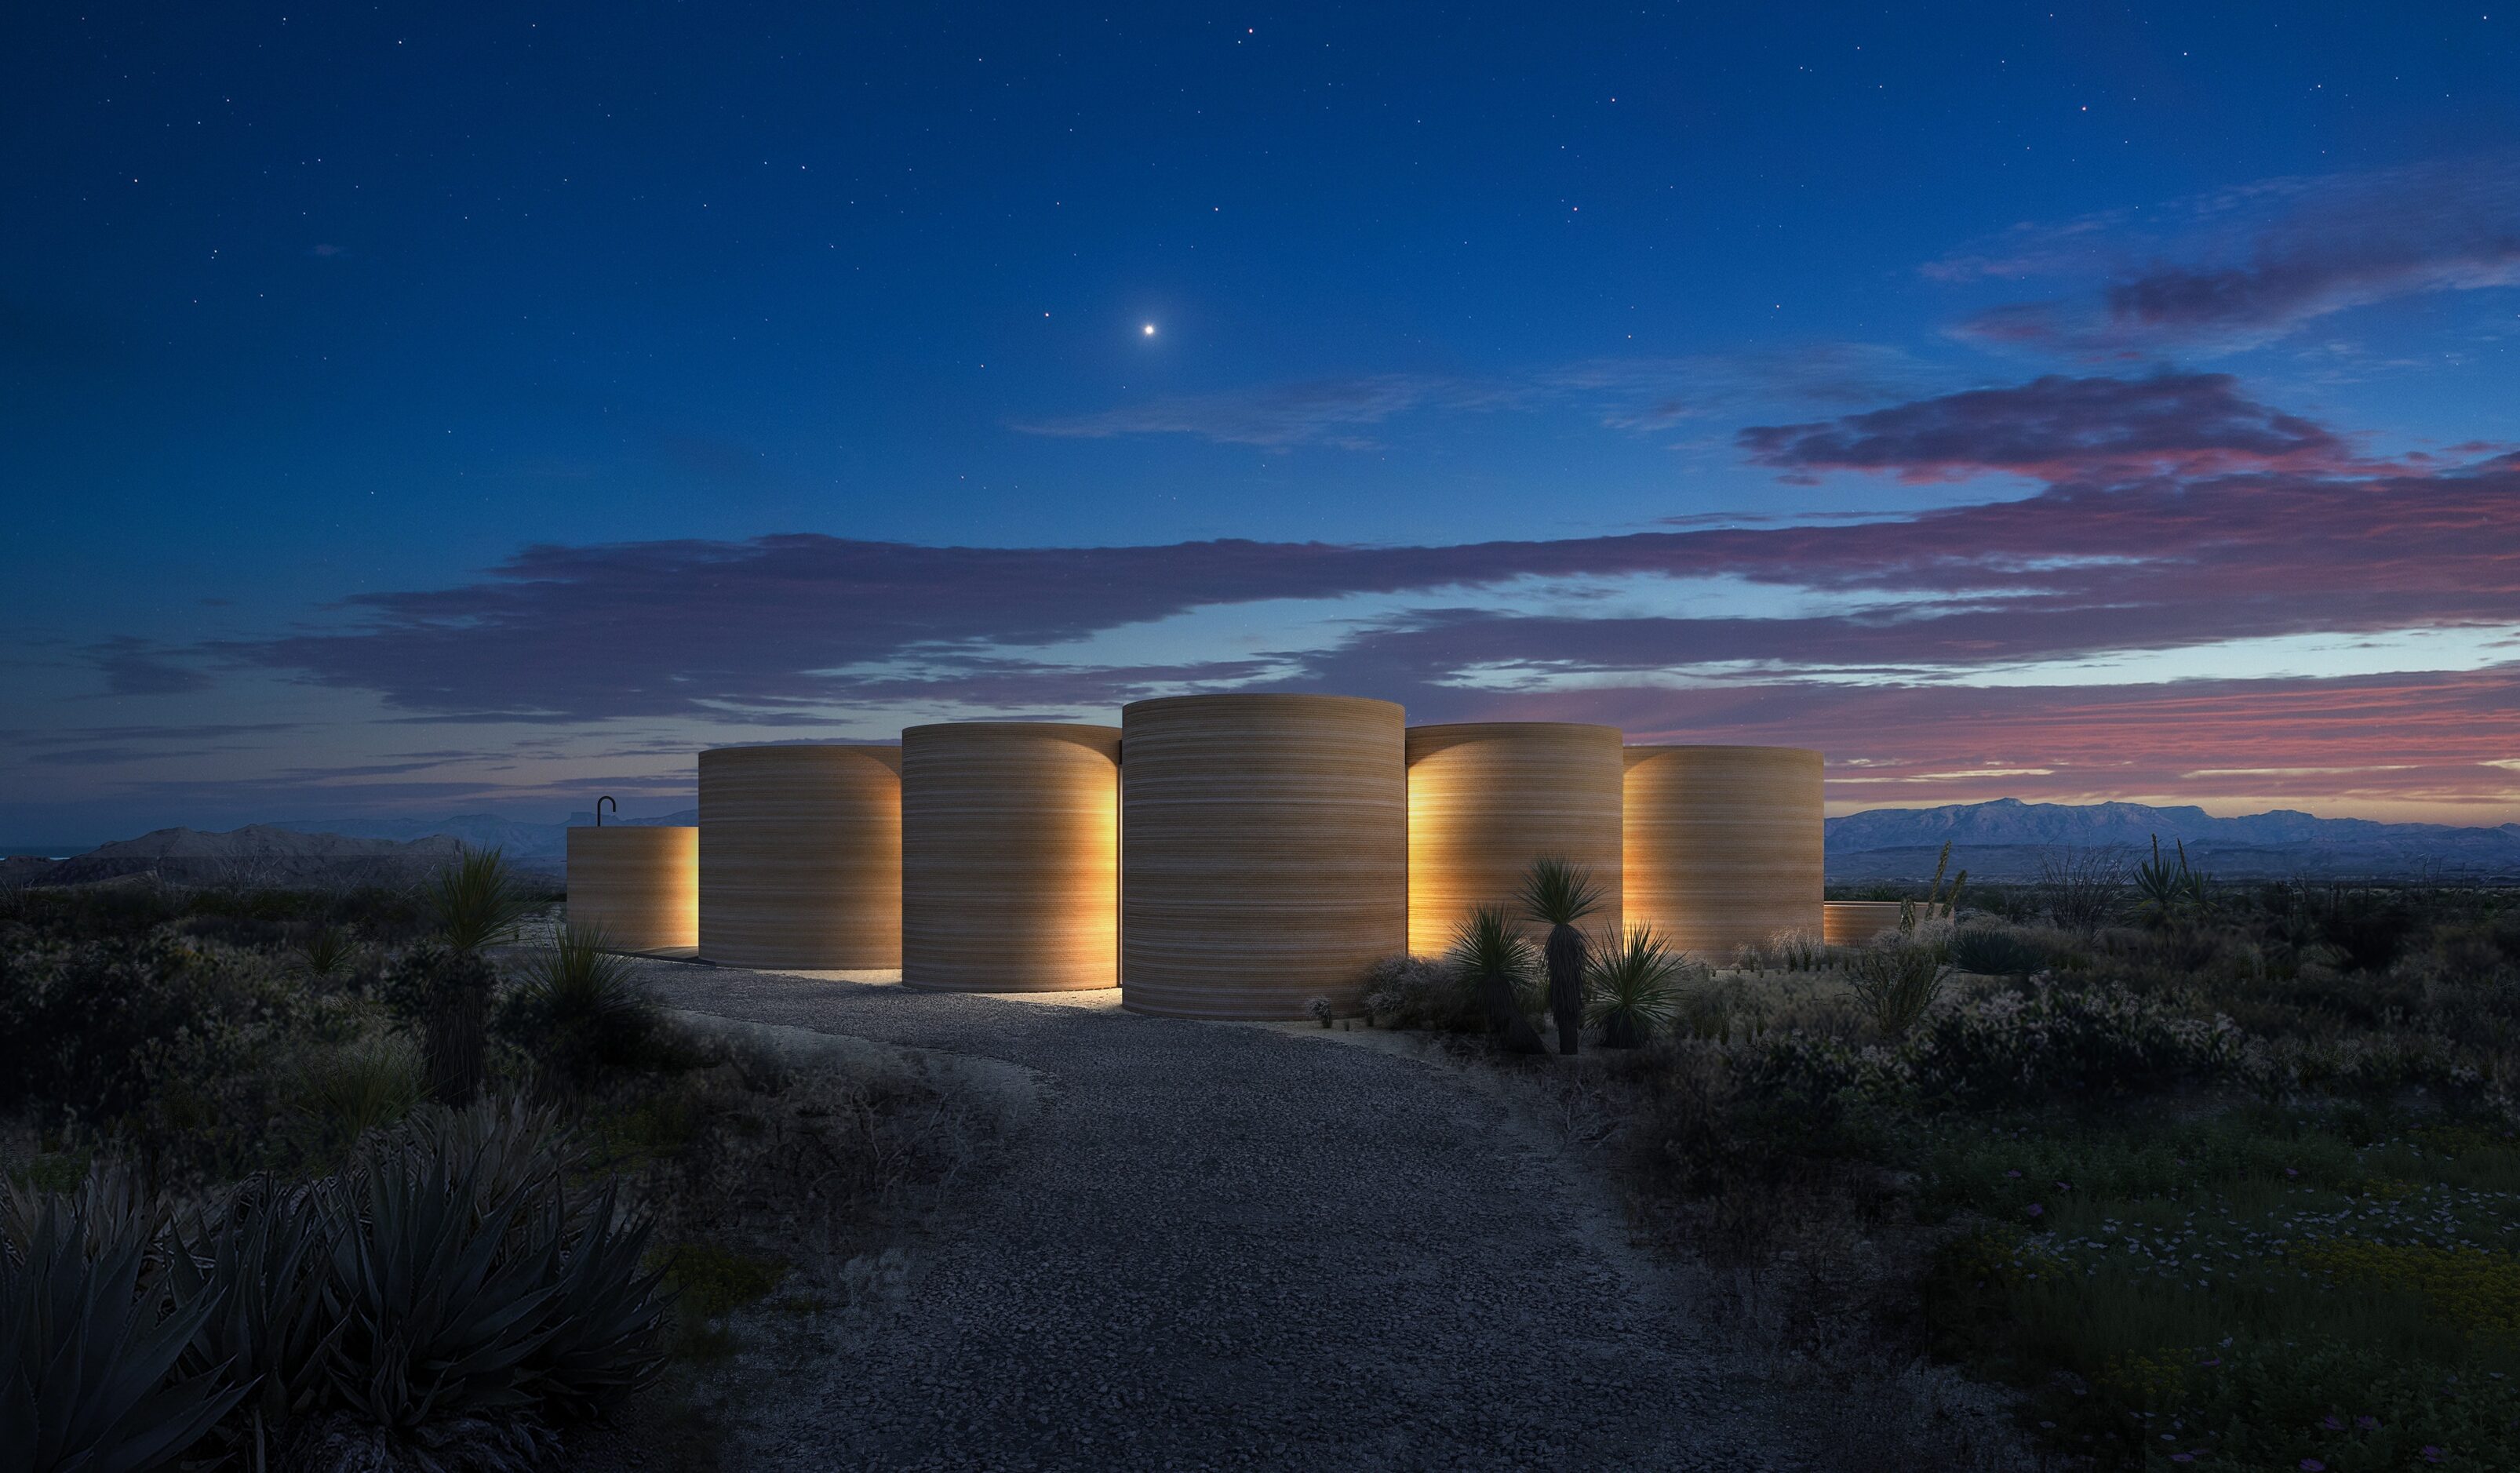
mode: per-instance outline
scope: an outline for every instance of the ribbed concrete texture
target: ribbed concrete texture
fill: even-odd
[[[759,967],[805,969],[885,969],[901,964],[901,751],[897,745],[744,745],[704,750],[698,756],[699,855],[699,955],[707,960]]]
[[[698,945],[698,829],[689,826],[617,826],[609,827],[571,827],[566,830],[566,921],[571,927],[598,930],[608,946],[624,951],[685,950]]]
[[[1822,758],[1818,751],[1780,747],[1636,745],[1625,748],[1624,841],[1625,918],[1629,924],[1649,923],[1673,945],[1713,963],[1729,963],[1738,946],[1762,944],[1782,930],[1822,931],[1823,864]]]
[[[977,722],[915,726],[902,733],[902,933],[904,981],[912,986],[951,991],[1032,992],[1112,988],[1119,978],[1119,729],[1101,726]]]
[[[1258,693],[1174,697],[1134,703],[1123,709],[1123,1003],[1132,1010],[1181,1017],[1298,1019],[1315,997],[1328,997],[1342,1013],[1355,1009],[1368,964],[1404,947],[1407,937],[1407,791],[1403,710],[1394,703],[1355,697]]]
[[[1623,760],[1620,730],[1610,726],[1559,723],[1481,723],[1420,726],[1407,730],[1409,830],[1409,950],[1425,956],[1443,953],[1461,922],[1475,906],[1502,902],[1515,907],[1529,863],[1544,856],[1560,856],[1589,869],[1605,893],[1603,907],[1583,923],[1586,930],[1621,934]]]
[[[1832,946],[1852,946],[1869,943],[1884,931],[1895,929],[1900,924],[1903,902],[1866,901],[1862,902],[1826,902],[1823,907],[1822,937],[1825,944]],[[1917,901],[1915,908],[1919,921],[1947,916],[1949,908],[1940,904],[1929,906]]]

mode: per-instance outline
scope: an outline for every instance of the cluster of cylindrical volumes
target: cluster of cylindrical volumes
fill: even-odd
[[[569,915],[600,916],[625,948],[694,947],[703,960],[776,969],[892,971],[911,987],[994,993],[1120,987],[1125,1007],[1161,1015],[1245,1019],[1301,1018],[1319,998],[1353,1011],[1371,963],[1395,952],[1439,953],[1474,907],[1512,903],[1531,861],[1552,855],[1588,868],[1605,896],[1592,926],[1649,924],[1673,946],[1711,959],[1822,922],[1822,758],[1812,750],[1749,746],[1626,745],[1616,727],[1535,721],[1407,727],[1399,704],[1331,694],[1242,693],[1160,698],[1125,706],[1120,727],[981,721],[910,727],[898,745],[800,744],[717,748],[698,754],[698,827],[572,829]]]

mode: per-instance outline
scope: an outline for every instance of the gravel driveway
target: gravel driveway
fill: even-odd
[[[1767,1468],[1798,1465],[1777,1430],[1795,1420],[1688,1316],[1678,1283],[1628,1243],[1602,1183],[1465,1069],[1313,1031],[1140,1018],[1109,1003],[924,994],[887,985],[654,962],[642,969],[673,1006],[1012,1061],[1042,1073],[1047,1089],[997,1168],[970,1186],[923,1259],[914,1288],[862,1355],[813,1362],[782,1379],[796,1415],[747,1432],[734,1465],[823,1469],[1073,1469]]]

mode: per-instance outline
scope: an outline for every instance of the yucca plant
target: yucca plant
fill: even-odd
[[[286,1186],[266,1176],[247,1182],[202,1224],[174,1232],[168,1281],[179,1303],[215,1296],[215,1303],[178,1361],[179,1371],[222,1375],[247,1395],[231,1439],[234,1453],[255,1473],[266,1470],[282,1433],[318,1406],[328,1388],[327,1361],[346,1321],[330,1315],[324,1293],[338,1219],[319,1189]]]
[[[292,961],[294,970],[308,979],[330,982],[344,976],[357,957],[358,947],[355,932],[346,925],[326,925],[311,930],[296,949]]]
[[[1505,906],[1485,906],[1474,909],[1457,927],[1450,954],[1464,986],[1474,992],[1481,1013],[1510,1052],[1541,1053],[1545,1047],[1525,1011],[1521,995],[1533,971],[1533,948]]]
[[[601,930],[566,925],[528,962],[520,985],[502,1003],[501,1026],[546,1068],[552,1081],[582,1085],[603,1069],[636,1062],[648,1049],[658,1027],[658,1013],[626,958],[608,949]]]
[[[1654,1032],[1669,1025],[1680,1004],[1678,979],[1682,964],[1648,923],[1629,927],[1624,938],[1604,939],[1592,956],[1586,972],[1590,990],[1589,1018],[1602,1028],[1605,1047],[1626,1049],[1642,1047]]]
[[[436,872],[428,894],[437,935],[458,952],[474,952],[513,941],[529,905],[518,889],[515,872],[499,848],[478,849],[466,846]]]
[[[1554,856],[1536,859],[1525,872],[1521,897],[1525,913],[1533,920],[1549,927],[1544,952],[1549,987],[1549,1004],[1556,1025],[1559,1053],[1576,1054],[1584,1012],[1584,977],[1587,947],[1578,923],[1600,908],[1606,894],[1588,868]]]
[[[174,1302],[148,1269],[158,1245],[153,1226],[135,1231],[139,1217],[105,1223],[81,1222],[72,1199],[51,1196],[12,1212],[13,1225],[24,1228],[0,1254],[0,1449],[10,1468],[34,1473],[138,1473],[173,1466],[243,1396],[222,1366],[184,1375],[172,1374],[187,1347],[221,1302],[216,1288]]]
[[[2135,869],[2133,884],[2138,896],[2137,914],[2155,928],[2205,915],[2211,908],[2210,878],[2191,868],[2183,847],[2183,840],[2176,841],[2176,865],[2164,861],[2156,833],[2151,840],[2152,858]]]
[[[441,1100],[454,1106],[471,1102],[485,1077],[490,1004],[498,976],[483,953],[489,947],[513,941],[527,907],[501,850],[467,847],[437,872],[430,895],[437,932],[448,952],[430,979],[424,1021],[425,1049],[432,1090]]]

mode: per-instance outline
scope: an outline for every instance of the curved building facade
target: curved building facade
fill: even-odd
[[[698,945],[702,959],[746,966],[804,969],[891,969],[901,965],[902,866],[901,748],[896,745],[742,745],[705,750],[698,757],[699,858]]]
[[[599,932],[608,947],[625,951],[686,950],[698,946],[698,829],[691,826],[617,826],[610,827],[569,827],[565,836],[566,919],[569,926]]]
[[[1119,981],[1119,729],[1089,725],[973,722],[917,726],[904,731],[901,750],[902,963],[905,984],[927,989],[991,992],[1060,991],[1114,988]]]
[[[1739,946],[1763,944],[1781,930],[1822,931],[1823,855],[1822,758],[1816,750],[1758,746],[1638,745],[1624,748],[1624,910],[1627,924],[1649,923],[1674,947],[1722,965]]]
[[[1527,867],[1538,857],[1558,856],[1589,869],[1603,891],[1603,906],[1583,923],[1586,929],[1621,934],[1623,761],[1620,730],[1602,725],[1520,722],[1433,725],[1407,729],[1409,951],[1426,956],[1447,950],[1457,927],[1477,905],[1504,903],[1516,909]]]
[[[1121,971],[1124,1006],[1145,1013],[1229,1019],[1300,1019],[1312,998],[1327,997],[1343,1012],[1355,1008],[1368,964],[1407,944],[1408,840],[1406,747],[1402,707],[1379,699],[1307,694],[1248,693],[1173,697],[1133,703],[1123,709]]]

